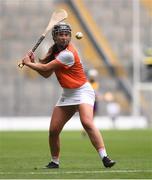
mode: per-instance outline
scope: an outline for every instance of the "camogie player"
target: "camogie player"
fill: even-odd
[[[93,119],[93,109],[95,98],[95,94],[93,89],[87,79],[79,56],[77,51],[74,46],[70,43],[71,39],[71,28],[68,24],[64,23],[59,23],[53,27],[52,32],[52,36],[54,41],[54,45],[50,48],[44,59],[41,59],[39,63],[36,63],[34,55],[31,51],[23,58],[22,63],[32,69],[36,71],[41,75],[46,78],[52,75],[54,72],[63,90],[62,94],[54,108],[50,123],[49,132],[49,144],[51,156],[51,160],[47,166],[46,164],[46,168],[59,168],[60,148],[60,138],[59,136],[64,126],[69,119],[78,111],[80,118],[82,124],[90,139],[92,144],[98,153],[105,167],[112,167],[116,162],[110,159],[107,155],[103,139],[101,135],[99,130],[95,127]]]

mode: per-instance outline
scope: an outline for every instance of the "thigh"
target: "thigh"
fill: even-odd
[[[83,125],[91,125],[93,122],[93,106],[89,104],[80,104],[78,108],[79,113],[80,117],[80,119]]]
[[[52,117],[51,119],[50,126],[49,130],[51,131],[51,130],[55,131],[60,132],[67,121],[75,114],[76,110],[76,106],[56,106],[53,111]]]

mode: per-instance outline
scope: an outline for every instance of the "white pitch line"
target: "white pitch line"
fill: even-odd
[[[33,172],[0,172],[0,175],[16,174],[22,175],[26,174],[27,176],[27,174],[31,175],[35,174],[33,175],[39,174],[37,175],[41,174],[43,175],[52,174],[90,174],[95,173],[93,174],[104,173],[152,173],[152,169],[148,169],[150,170],[111,170],[95,171],[54,171],[50,170],[48,173],[48,171],[46,172],[42,171],[44,172],[36,172],[36,170]]]

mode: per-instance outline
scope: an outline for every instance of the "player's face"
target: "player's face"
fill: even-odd
[[[71,34],[68,32],[60,32],[56,35],[55,39],[55,42],[58,46],[63,48],[67,46],[69,43],[71,39]]]

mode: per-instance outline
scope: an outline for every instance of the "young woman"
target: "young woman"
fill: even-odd
[[[51,155],[51,160],[46,167],[49,168],[59,168],[60,142],[59,136],[65,124],[78,110],[80,118],[82,124],[88,135],[93,145],[99,154],[105,167],[112,167],[115,163],[115,161],[111,160],[107,155],[103,140],[101,135],[99,131],[95,126],[93,120],[93,107],[95,99],[95,93],[87,79],[85,75],[81,61],[77,51],[71,43],[71,28],[68,24],[64,23],[59,23],[53,27],[52,32],[52,36],[54,41],[54,45],[50,48],[45,58],[36,63],[34,59],[34,53],[30,52],[24,57],[22,63],[32,69],[36,71],[41,75],[46,78],[52,75],[54,72],[60,84],[63,89],[63,92],[56,105],[54,108],[53,113],[51,119],[49,131],[49,143]]]

